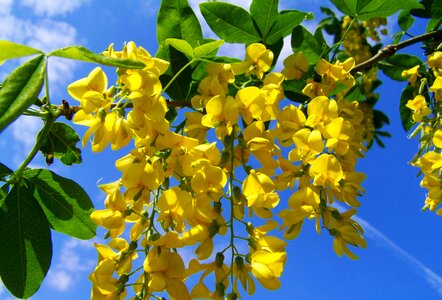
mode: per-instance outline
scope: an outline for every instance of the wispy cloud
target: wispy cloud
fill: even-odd
[[[84,241],[71,238],[63,244],[59,257],[48,273],[45,283],[50,287],[58,291],[62,292],[70,290],[75,286],[80,279],[84,277],[84,273],[88,273],[92,271],[95,261],[92,259],[85,259],[85,257],[92,257],[90,255],[94,248],[90,241]]]
[[[418,259],[409,253],[393,241],[372,225],[365,220],[359,217],[355,216],[354,219],[356,221],[364,228],[365,236],[373,241],[378,244],[384,247],[390,251],[396,256],[400,258],[420,276],[434,289],[438,292],[439,296],[442,296],[442,277],[425,265]],[[344,207],[336,203],[335,204],[336,208],[337,208],[341,211],[347,210]]]
[[[438,292],[442,298],[442,278],[436,273],[398,245],[373,226],[370,223],[359,217],[353,217],[363,227],[367,237],[379,243],[384,246],[389,250],[402,259],[422,277],[426,280],[428,284]]]
[[[63,16],[76,10],[89,1],[90,0],[72,0],[68,1],[62,0],[22,0],[21,3],[24,6],[32,9],[35,14],[39,16],[46,16],[50,17],[59,16]]]

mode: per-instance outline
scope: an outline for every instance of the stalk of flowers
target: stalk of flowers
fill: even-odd
[[[110,294],[122,298],[128,285],[133,285],[138,300],[166,291],[174,299],[187,299],[193,297],[224,298],[230,288],[229,298],[240,296],[239,283],[250,296],[255,292],[255,279],[265,288],[277,290],[286,260],[286,242],[267,232],[278,227],[285,230],[284,238],[289,239],[298,236],[304,219],[316,219],[318,232],[321,222],[335,239],[334,248],[337,254],[356,258],[346,245],[366,247],[361,228],[351,217],[355,211],[340,214],[332,205],[335,199],[354,207],[361,205],[356,199],[363,191],[360,185],[365,176],[353,169],[364,148],[358,131],[362,128],[363,115],[356,102],[348,103],[342,98],[335,100],[323,95],[313,97],[306,109],[289,105],[280,110],[280,103],[284,98],[282,84],[288,71],[281,73],[268,73],[274,55],[261,44],[250,44],[246,50],[246,60],[236,65],[207,64],[207,77],[200,81],[197,94],[191,100],[194,111],[186,113],[185,127],[175,133],[170,131],[171,125],[165,118],[167,106],[158,77],[167,70],[167,62],[153,58],[142,48],[130,42],[118,53],[111,45],[104,55],[140,60],[147,66],[141,70],[118,70],[117,84],[109,95],[103,92],[107,85],[104,72],[96,69],[86,78],[72,84],[69,88],[84,107],[77,120],[90,127],[84,138],[84,143],[94,133],[93,151],[101,151],[109,142],[114,150],[126,145],[133,139],[136,147],[115,163],[122,176],[118,181],[100,186],[107,194],[105,210],[97,210],[91,215],[94,222],[108,230],[109,246],[97,245],[100,266],[91,274],[94,300]],[[354,64],[351,59],[343,63],[331,64],[321,60],[316,67],[326,86],[342,84],[351,87],[355,81],[349,72]],[[248,224],[244,211],[248,208],[250,221],[273,218],[273,211],[281,202],[278,192],[288,188],[292,189],[296,189],[286,204],[289,208],[280,212],[282,226],[273,220],[261,227]],[[196,245],[195,258],[186,266],[179,249]],[[214,240],[227,233],[230,243],[212,258],[215,251]],[[185,285],[186,278],[201,272],[200,281],[192,288]],[[132,268],[132,263],[141,254],[145,255],[142,268]],[[213,130],[219,142],[206,143],[207,133]],[[250,78],[238,87],[236,80],[243,71]],[[101,125],[95,127],[83,120],[98,116]],[[248,240],[249,251],[243,254],[237,244]],[[246,176],[242,184],[238,184],[238,168],[245,170]],[[293,147],[285,158],[276,140],[284,147]],[[106,265],[106,276],[98,278],[101,263]],[[205,280],[209,275],[214,277],[214,287],[208,287]],[[238,226],[242,226],[249,234],[245,237],[238,235]],[[286,65],[303,64],[302,56]],[[250,164],[252,156],[260,165],[252,168]],[[93,91],[95,102],[83,95]],[[221,153],[216,144],[222,142],[224,149]],[[125,127],[115,127],[117,118]],[[302,65],[298,71],[305,72]],[[226,254],[231,263],[225,261]]]
[[[426,197],[423,209],[432,211],[439,215],[442,215],[442,209],[440,206],[442,202],[441,179],[442,166],[441,162],[442,136],[442,128],[439,120],[441,113],[441,104],[442,78],[440,70],[442,66],[441,60],[442,52],[436,51],[428,55],[427,64],[429,70],[427,74],[423,75],[419,65],[403,72],[402,76],[407,77],[411,84],[419,86],[418,94],[407,102],[406,106],[412,111],[412,119],[417,125],[416,130],[409,136],[414,137],[420,133],[420,146],[418,152],[411,162],[412,165],[418,167],[423,175],[420,185],[428,191]],[[430,93],[424,96],[423,90],[427,86]],[[415,82],[417,77],[423,77],[419,82]]]

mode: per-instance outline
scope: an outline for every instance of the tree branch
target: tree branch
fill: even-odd
[[[399,50],[419,42],[434,38],[437,40],[442,40],[442,29],[437,31],[433,31],[417,36],[396,44],[389,45],[379,50],[378,53],[369,59],[357,65],[351,70],[351,74],[355,74],[356,72],[361,71],[367,69],[371,67],[380,61],[395,54]]]

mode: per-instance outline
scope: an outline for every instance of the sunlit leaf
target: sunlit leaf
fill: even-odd
[[[19,44],[4,40],[0,40],[0,64],[2,64],[5,60],[22,57],[37,54],[43,54],[43,52],[42,51],[25,45]]]
[[[130,69],[141,69],[145,67],[145,66],[142,62],[129,59],[115,58],[110,57],[99,54],[97,54],[86,48],[81,46],[69,46],[67,47],[61,48],[53,51],[48,54],[48,56],[54,56],[69,59],[87,62],[96,63],[103,65],[125,68]]]
[[[0,90],[0,132],[2,131],[31,105],[35,102],[41,90],[44,80],[44,76],[46,69],[46,60],[43,55],[39,55],[18,67],[7,76]]]
[[[200,4],[201,13],[210,27],[217,35],[219,37],[229,43],[242,43],[247,44],[255,42],[259,42],[262,38],[254,26],[252,18],[248,12],[242,8],[232,4],[220,2],[207,2]]]

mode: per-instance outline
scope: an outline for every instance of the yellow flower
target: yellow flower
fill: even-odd
[[[270,218],[272,215],[271,209],[277,206],[279,202],[279,197],[275,191],[275,185],[271,178],[264,173],[258,172],[252,169],[249,174],[245,179],[242,186],[244,196],[247,198],[247,206],[253,208],[257,215],[262,218]]]
[[[310,162],[310,168],[309,170],[310,174],[313,178],[313,185],[325,187],[328,186],[335,190],[339,190],[339,184],[342,179],[344,179],[344,175],[343,171],[339,162],[334,155],[330,154],[322,154],[314,160]]]
[[[205,141],[208,128],[201,123],[203,115],[202,113],[198,112],[187,112],[185,113],[184,113],[186,117],[186,125],[184,128],[184,132],[185,132],[187,136],[197,139],[201,144]]]
[[[157,220],[162,223],[163,228],[167,229],[171,228],[175,229],[179,233],[183,232],[185,227],[183,215],[183,208],[181,203],[187,201],[183,198],[189,198],[191,197],[189,193],[185,191],[182,191],[180,187],[176,186],[163,192],[160,197],[158,201],[157,207],[161,210]]]
[[[100,261],[94,271],[89,275],[89,279],[92,283],[91,299],[94,300],[112,299],[113,300],[121,300],[126,298],[126,292],[118,280],[112,277],[113,273],[115,270],[115,266],[112,260],[108,258]]]
[[[435,98],[438,101],[442,100],[442,74],[439,76],[437,76],[433,83],[434,84],[430,87],[430,91],[434,92]],[[442,60],[442,55],[441,58]],[[442,71],[442,66],[441,69]]]
[[[201,120],[201,124],[207,127],[216,128],[216,134],[219,139],[223,139],[227,135],[232,134],[233,126],[237,123],[239,115],[238,106],[234,98],[230,96],[224,97],[219,95],[213,97],[207,102],[206,107],[206,115],[203,116]]]
[[[307,71],[309,67],[308,60],[303,53],[304,52],[300,52],[298,53],[289,55],[283,62],[284,66],[284,70],[283,68],[282,73],[288,80],[299,80],[301,77],[303,73],[307,72]]]
[[[283,146],[287,147],[293,144],[292,138],[295,133],[302,128],[303,128],[306,120],[304,113],[294,105],[290,104],[290,105],[284,107],[280,114],[278,116],[278,122],[275,129],[273,130],[273,134],[275,138],[279,139],[279,143]]]
[[[240,108],[242,117],[247,124],[249,124],[255,119],[260,119],[261,115],[262,115],[266,105],[266,100],[263,94],[258,87],[252,87],[241,88],[237,93],[235,97],[236,101],[237,101]]]
[[[263,287],[267,289],[274,290],[279,289],[281,284],[278,278],[281,276],[283,271],[286,260],[286,252],[274,252],[274,253],[262,250],[252,253],[251,258],[251,267],[253,276],[258,280]]]
[[[149,279],[148,286],[152,291],[159,292],[166,290],[173,299],[191,299],[187,288],[184,283],[185,273],[185,267],[182,259],[179,253],[171,252],[170,248],[154,246],[149,252],[143,264],[144,271],[149,274]]]
[[[233,283],[233,289],[236,294],[240,297],[240,294],[238,290],[238,280],[239,280],[243,288],[248,294],[250,296],[254,294],[255,290],[255,283],[251,275],[250,274],[252,270],[251,266],[250,265],[245,263],[243,258],[238,256],[236,257],[235,258],[235,262],[233,266],[233,273],[235,277],[235,279]]]
[[[405,106],[413,110],[413,115],[412,117],[414,122],[421,122],[423,117],[430,115],[432,111],[431,110],[427,105],[427,103],[425,97],[421,95],[417,95],[413,100],[409,100]]]
[[[357,229],[352,226],[345,225],[336,229],[332,229],[332,234],[335,238],[333,242],[333,247],[335,252],[338,256],[342,256],[342,254],[345,254],[352,259],[357,259],[358,257],[348,249],[347,244],[357,247],[362,246],[360,247],[366,248],[366,242],[364,238],[360,235]]]
[[[209,163],[205,162],[203,166],[198,170],[195,173],[191,180],[191,186],[194,192],[198,194],[206,194],[212,198],[213,200],[217,201],[219,197],[223,194],[223,189],[227,182],[227,176],[223,170],[219,167],[210,165]]]
[[[324,77],[326,81],[339,82],[346,86],[346,87],[350,87],[354,85],[354,79],[350,72],[353,67],[354,67],[355,63],[354,59],[350,57],[342,63],[338,61],[334,64],[332,64],[321,58],[316,65],[316,72]]]
[[[269,70],[272,64],[273,58],[273,53],[269,50],[262,44],[258,43],[254,43],[247,46],[246,51],[246,58],[245,62],[232,64],[232,69],[235,74],[240,74],[245,73],[247,77],[252,74],[260,79],[264,76],[262,75]]]
[[[429,55],[427,59],[427,63],[428,67],[432,68],[436,77],[438,76],[442,76],[442,51],[435,51]]]
[[[339,118],[334,119],[328,124],[324,128],[323,133],[325,138],[327,139],[326,146],[329,150],[334,150],[336,154],[341,155],[345,155],[349,150],[350,146],[350,142],[352,141],[354,134],[353,126],[350,122],[345,120],[341,117],[337,117]]]
[[[408,81],[412,84],[414,84],[415,83],[417,78],[420,77],[419,71],[420,65],[417,65],[407,70],[402,71],[401,76],[408,79]]]
[[[435,131],[433,136],[432,141],[435,146],[439,148],[442,148],[442,130],[440,129],[439,129]]]
[[[317,128],[320,126],[327,124],[332,120],[338,117],[338,106],[336,101],[328,98],[324,96],[318,96],[310,101],[308,105],[307,112],[308,117],[305,123],[306,126],[313,128]]]
[[[108,81],[106,75],[100,67],[97,67],[91,71],[87,77],[76,81],[68,86],[68,92],[71,97],[79,101],[80,101],[82,108],[86,114],[93,112],[107,104],[110,101],[105,92],[107,88]]]
[[[315,156],[323,151],[324,147],[322,136],[319,130],[311,130],[308,128],[302,128],[295,133],[292,137],[292,139],[296,147],[295,147],[290,151],[288,156],[290,161],[295,162],[301,160],[305,163],[315,158]]]

